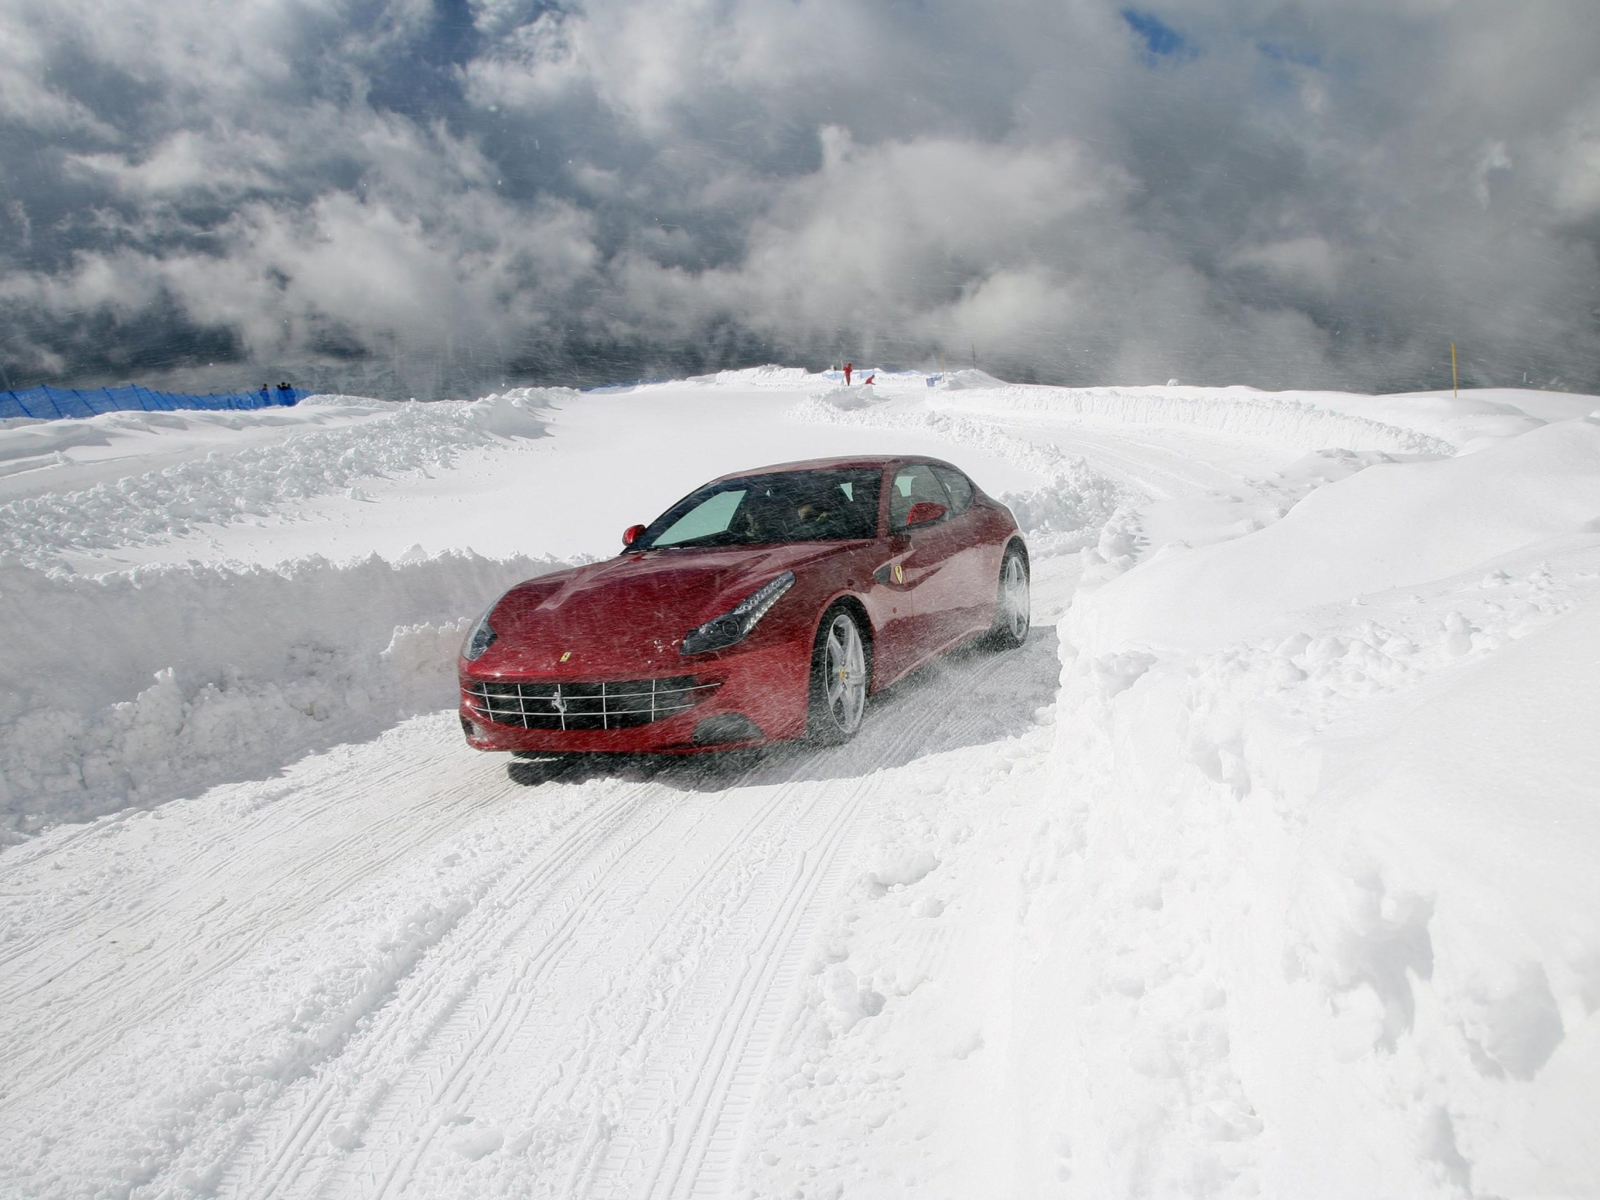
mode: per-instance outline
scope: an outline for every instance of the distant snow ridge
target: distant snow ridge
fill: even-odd
[[[91,578],[13,566],[0,568],[0,636],[9,649],[0,661],[0,844],[47,824],[96,816],[131,805],[146,806],[225,780],[257,777],[310,751],[373,735],[401,719],[453,703],[454,661],[466,625],[486,603],[514,583],[567,564],[524,557],[501,560],[454,552],[393,564],[376,556],[343,566],[315,557],[271,569],[182,564]]]
[[[718,384],[746,386],[750,385],[784,387],[803,386],[813,381],[817,375],[802,367],[792,367],[770,364],[762,367],[738,370],[725,370],[708,377],[698,377],[702,382],[708,379]]]
[[[151,543],[192,532],[198,526],[267,516],[285,502],[341,491],[359,480],[450,466],[458,452],[502,438],[543,436],[546,424],[538,415],[556,391],[519,389],[473,402],[406,403],[394,405],[392,414],[358,426],[297,435],[277,444],[240,450],[133,476],[82,491],[27,498],[0,506],[0,563],[10,560],[37,567],[60,565],[62,550],[84,551]]]
[[[1414,430],[1281,397],[1261,395],[1248,388],[1193,389],[1185,393],[1163,388],[1135,389],[1092,388],[1084,389],[1005,385],[986,388],[964,380],[953,387],[934,391],[927,400],[936,407],[947,404],[965,411],[1013,415],[1035,413],[1053,418],[1103,419],[1134,425],[1159,425],[1187,430],[1202,429],[1231,437],[1308,451],[1334,447],[1451,456],[1458,448],[1444,440]]]

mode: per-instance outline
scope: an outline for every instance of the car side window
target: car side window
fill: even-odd
[[[953,468],[935,465],[932,469],[934,473],[944,485],[949,495],[951,515],[958,516],[966,510],[972,501],[974,489],[969,479],[961,472]]]
[[[743,489],[731,489],[715,493],[683,515],[658,537],[653,544],[659,547],[674,545],[726,532],[747,492]]]
[[[951,508],[951,500],[944,487],[927,464],[913,463],[903,467],[897,472],[890,490],[890,528],[896,530],[905,528],[906,518],[912,506],[920,502],[932,502]]]

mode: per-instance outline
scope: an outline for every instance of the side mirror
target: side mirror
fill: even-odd
[[[623,533],[622,538],[623,545],[626,547],[632,546],[646,531],[646,526],[642,524],[636,524],[628,527]]]
[[[909,528],[937,521],[943,518],[948,511],[945,505],[934,502],[921,501],[912,504],[907,514],[905,525]]]

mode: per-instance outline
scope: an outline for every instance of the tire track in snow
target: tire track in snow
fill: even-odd
[[[659,795],[653,785],[641,785],[657,803],[658,820],[625,845],[611,845],[605,861],[584,876],[582,893],[564,897],[560,911],[549,915],[541,907],[499,942],[503,957],[523,964],[507,979],[493,981],[492,987],[476,987],[471,1003],[459,1006],[454,1023],[405,1066],[404,1112],[388,1111],[380,1119],[388,1143],[404,1145],[408,1131],[421,1128],[421,1134],[411,1134],[411,1146],[380,1175],[376,1196],[403,1193],[421,1159],[427,1154],[455,1108],[464,1107],[480,1077],[504,1062],[533,1065],[545,1060],[556,1038],[556,1028],[538,1020],[540,1003],[562,991],[555,978],[568,962],[585,958],[584,935],[603,914],[620,907],[631,914],[639,892],[650,888],[678,859],[706,815],[662,832],[678,816],[675,797]],[[360,1171],[349,1166],[334,1177],[346,1180]],[[606,938],[608,948],[615,950],[615,939]]]
[[[714,800],[700,802],[662,782],[641,785],[658,793],[660,822],[647,830],[618,826],[596,835],[597,867],[570,875],[571,890],[515,896],[487,892],[478,909],[496,921],[478,931],[469,917],[443,941],[434,957],[459,988],[441,1013],[402,991],[369,1036],[359,1037],[316,1091],[257,1137],[278,1154],[270,1167],[229,1173],[230,1193],[277,1196],[438,1194],[451,1190],[449,1165],[462,1165],[439,1141],[460,1133],[451,1122],[517,1089],[532,1124],[578,1108],[597,1113],[586,1135],[551,1164],[548,1195],[654,1194],[664,1183],[629,1192],[632,1175],[673,1170],[676,1194],[693,1195],[698,1180],[729,1177],[773,1039],[780,1034],[818,914],[850,858],[839,850],[877,784],[859,777],[879,761],[910,756],[950,723],[950,711],[914,681],[901,702],[879,707],[879,727],[859,746],[771,758]],[[966,660],[952,673],[979,687],[1008,670],[1011,659]],[[664,1120],[678,1128],[676,1157],[664,1156],[649,1135]],[[700,1094],[682,1116],[674,1089],[688,1075],[703,1077]],[[599,1119],[606,1096],[633,1087],[633,1098],[615,1115]],[[330,1141],[364,1124],[359,1144],[330,1154]],[[663,960],[691,964],[684,980],[654,966]],[[806,778],[831,762],[846,779]],[[933,669],[934,688],[949,680],[949,668]],[[742,800],[749,806],[737,816],[721,812]]]
[[[877,704],[858,741],[832,750],[778,752],[714,792],[686,766],[523,787],[492,779],[501,764],[439,753],[452,730],[448,713],[412,722],[377,742],[304,762],[285,785],[256,786],[257,806],[230,808],[214,794],[179,826],[146,814],[141,838],[118,824],[106,839],[137,856],[157,833],[196,854],[165,864],[179,878],[162,885],[157,865],[119,883],[118,900],[149,899],[116,919],[187,922],[239,871],[256,870],[252,896],[228,910],[234,940],[327,935],[354,916],[363,947],[374,938],[372,894],[405,902],[393,879],[427,880],[458,855],[426,848],[443,839],[469,859],[425,892],[453,909],[448,922],[375,986],[349,1001],[334,1035],[272,1067],[254,1065],[255,1034],[241,1041],[221,1029],[186,1059],[149,1058],[163,1094],[242,1071],[250,1081],[243,1108],[165,1127],[146,1190],[204,1189],[242,1196],[388,1195],[482,1195],[517,1188],[535,1195],[708,1194],[740,1175],[752,1114],[769,1062],[799,1011],[803,971],[817,924],[854,858],[850,841],[898,766],[926,753],[1004,736],[995,711],[1035,692],[1039,665],[1023,655],[963,656],[923,672]],[[217,934],[186,927],[189,945],[162,945],[166,977],[138,998],[147,1015],[126,1021],[136,1037],[183,1030],[175,1021],[198,991],[226,978],[214,962],[184,963],[183,951],[218,945]],[[116,1138],[103,1153],[73,1157],[86,1182],[105,1178],[139,1146],[120,1130],[140,1126],[133,1094],[106,1107]],[[116,1046],[83,1042],[73,1071],[96,1080]],[[37,1126],[83,1086],[67,1078],[26,1121]],[[505,1152],[460,1149],[488,1121],[498,1125]],[[69,1146],[13,1177],[41,1182]],[[223,826],[180,837],[195,814]],[[88,1008],[76,1016],[76,1031],[94,1027]],[[429,804],[454,813],[430,826]],[[150,1007],[164,993],[177,1007],[168,1013]],[[254,865],[250,845],[279,857]],[[271,1020],[260,1031],[276,1040],[284,1030]],[[235,964],[249,955],[229,942]]]
[[[498,925],[487,932],[501,934],[479,949],[521,965],[507,977],[485,979],[493,968],[474,969],[468,991],[404,1063],[400,1083],[389,1087],[362,1140],[364,1145],[331,1171],[319,1170],[317,1138],[302,1133],[297,1167],[260,1180],[261,1187],[242,1193],[282,1196],[328,1194],[401,1195],[454,1112],[470,1105],[471,1095],[508,1063],[514,1072],[544,1061],[557,1029],[541,1019],[541,1005],[568,992],[573,981],[601,944],[614,956],[622,949],[645,959],[673,929],[696,929],[705,911],[726,897],[729,871],[737,877],[741,849],[781,834],[798,784],[778,788],[741,823],[716,823],[710,809],[685,814],[681,797],[656,784],[657,818],[646,828],[597,840],[599,854],[570,893],[544,900],[527,897],[533,908],[509,931]],[[533,1103],[548,1108],[566,1103],[582,1074],[582,1061],[611,1048],[595,1045],[596,1019],[579,1026],[578,1067],[540,1090]],[[402,1013],[366,1053],[369,1065],[381,1065],[386,1048],[404,1040],[406,1014]],[[454,961],[474,950],[450,939],[440,947]],[[662,892],[656,912],[639,919],[653,892]],[[318,1120],[325,1125],[343,1114],[326,1105]],[[510,910],[519,897],[508,897],[484,908]],[[626,914],[621,929],[606,921],[613,911]],[[699,854],[688,853],[697,838],[703,842]],[[625,1022],[636,1019],[624,1009],[616,1015]],[[359,1077],[368,1068],[352,1065],[350,1073]]]
[[[695,1064],[695,1086],[687,1105],[674,1116],[670,1138],[649,1168],[646,1185],[638,1189],[627,1188],[626,1167],[639,1150],[638,1131],[649,1126],[659,1114],[660,1096],[655,1088],[635,1107],[623,1138],[613,1138],[591,1194],[598,1199],[634,1195],[670,1197],[723,1195],[733,1184],[753,1100],[764,1077],[773,1046],[783,1030],[805,955],[817,924],[820,898],[835,893],[850,857],[844,850],[871,789],[859,784],[838,798],[835,810],[796,864],[781,890],[774,887],[757,945],[759,953],[747,959],[731,999],[705,988],[704,1008],[721,1007],[724,1014]],[[708,1014],[701,1008],[680,1011],[672,1031],[687,1036]],[[659,1087],[665,1078],[658,1072],[652,1081]]]
[[[233,882],[261,856],[263,846],[274,844],[290,826],[319,822],[349,798],[341,792],[319,792],[308,796],[310,806],[285,809],[269,801],[233,824],[217,829],[210,838],[190,851],[210,863],[146,909],[146,917],[174,919],[184,916],[185,903],[197,892],[208,893],[219,883]],[[315,878],[317,867],[346,866],[325,881],[329,892],[340,892],[352,882],[431,836],[434,825],[450,825],[459,814],[438,805],[439,796],[428,796],[396,814],[409,820],[353,829],[296,867]],[[40,946],[53,946],[66,931],[81,927],[106,907],[107,892],[85,890],[78,905],[55,905],[53,913],[28,918],[30,936],[13,943],[3,966]],[[14,988],[0,985],[0,1002],[37,987],[37,979],[16,976]],[[314,902],[313,893],[301,893],[288,901],[301,907]],[[391,836],[378,856],[372,855],[373,837]],[[275,799],[298,791],[293,785],[276,789]],[[347,763],[337,770],[340,777],[360,768]],[[105,835],[109,830],[90,826],[91,831]],[[382,777],[369,782],[382,787]],[[59,970],[59,960],[46,965]],[[430,822],[420,828],[413,821]]]
[[[33,936],[0,945],[0,1002],[9,1008],[26,998],[39,1023],[8,1023],[0,1034],[0,1051],[13,1082],[0,1101],[3,1113],[71,1075],[152,1016],[178,1008],[245,957],[277,929],[299,925],[330,900],[471,822],[495,801],[473,794],[482,784],[476,773],[438,791],[420,793],[396,811],[373,810],[365,821],[349,824],[352,792],[385,791],[385,783],[414,771],[415,764],[397,763],[379,777],[356,777],[366,764],[358,759],[339,764],[332,785],[304,791],[292,784],[276,789],[288,799],[258,808],[236,824],[223,818],[202,842],[185,848],[191,860],[211,863],[178,876],[159,897],[130,906],[144,873],[88,887],[78,903],[57,907],[54,919],[17,918],[18,925],[36,930]],[[104,942],[137,942],[141,929],[180,930],[209,926],[202,940],[154,942],[87,979],[82,973],[104,960]],[[309,857],[293,861],[294,886],[283,887],[281,855],[301,845],[293,830],[346,826]],[[69,1033],[107,987],[120,998],[113,1013],[101,1012],[87,1034],[75,1041]],[[62,941],[79,943],[63,957]],[[100,832],[126,835],[126,826]],[[195,958],[205,965],[188,969]]]
[[[385,1009],[377,1027],[353,1055],[347,1045],[341,1058],[358,1078],[383,1066],[381,1052],[406,1036],[409,1019],[421,1012],[433,1038],[446,1034],[470,1016],[465,1002],[483,966],[476,960],[464,971],[459,964],[475,950],[502,951],[544,908],[536,903],[520,924],[508,934],[493,921],[493,913],[513,905],[526,896],[543,897],[568,920],[581,907],[574,897],[560,890],[569,883],[581,895],[594,891],[603,875],[625,851],[659,826],[661,819],[639,821],[653,796],[649,784],[626,787],[605,807],[576,822],[513,881],[503,897],[489,889],[479,901],[474,917],[462,922],[440,943],[433,958],[445,960],[445,969],[420,973],[413,988],[401,990]],[[315,1138],[335,1112],[346,1073],[325,1071],[317,1084],[267,1116],[222,1175],[229,1194],[273,1196],[288,1194]],[[634,840],[623,841],[624,829]]]
[[[1004,655],[937,664],[902,686],[899,720],[872,736],[819,757],[858,767],[847,780],[829,780],[795,831],[807,843],[780,879],[771,871],[762,880],[770,899],[758,916],[748,905],[741,913],[746,936],[726,939],[720,974],[711,971],[659,1035],[657,1043],[678,1051],[678,1062],[657,1062],[634,1097],[589,1180],[574,1180],[565,1193],[609,1200],[632,1196],[671,1198],[724,1195],[735,1183],[747,1144],[752,1107],[776,1049],[794,1020],[801,1002],[796,990],[819,920],[854,859],[853,840],[860,832],[864,810],[892,776],[870,770],[878,763],[909,757],[958,725],[980,723],[976,709],[964,722],[929,692],[953,678],[977,690],[1014,670],[1018,659]],[[688,1077],[695,1085],[680,1104],[673,1086]],[[695,1050],[687,1071],[683,1061],[685,1046]],[[818,812],[826,800],[834,805],[831,815]]]

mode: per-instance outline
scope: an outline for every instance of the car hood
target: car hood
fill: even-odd
[[[685,633],[727,610],[784,571],[810,569],[856,543],[807,543],[765,547],[665,550],[623,555],[595,564],[542,576],[514,587],[497,604],[489,617],[498,639],[472,669],[476,675],[535,673],[577,678],[642,670],[649,673],[683,661],[678,648]]]

